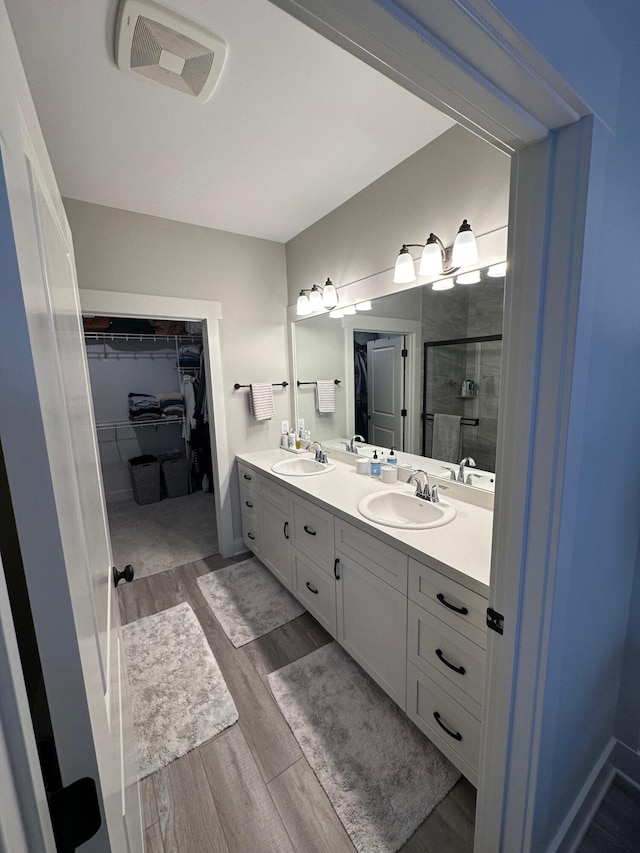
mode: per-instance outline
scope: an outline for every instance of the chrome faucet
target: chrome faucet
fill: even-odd
[[[365,442],[365,438],[360,434],[356,434],[348,441],[341,441],[345,446],[347,452],[358,454],[358,448],[354,446],[354,441]]]
[[[323,452],[321,444],[316,440],[309,442],[306,450],[312,450],[315,444],[315,461],[320,463],[327,464],[328,460],[326,453]]]
[[[436,503],[440,502],[439,501],[437,485],[431,489],[427,472],[422,469],[413,469],[407,481],[410,484],[416,482],[416,487],[415,496],[421,499]]]
[[[458,481],[464,483],[466,478],[464,476],[465,472],[465,466],[467,465],[470,467],[476,467],[476,464],[473,458],[469,457],[466,457],[461,460],[459,464]]]
[[[456,474],[455,469],[449,466],[441,466],[441,470],[449,472],[449,477],[450,479],[455,481],[456,479]],[[442,476],[445,477],[444,473]]]

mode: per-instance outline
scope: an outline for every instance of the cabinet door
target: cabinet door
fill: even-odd
[[[262,510],[263,550],[262,559],[265,564],[288,590],[292,589],[291,566],[291,550],[289,538],[289,524],[288,515],[267,502],[263,501]]]
[[[406,702],[406,649],[407,599],[405,595],[377,577],[366,568],[347,556],[340,554],[336,569],[337,609],[337,639],[346,650],[404,711]]]

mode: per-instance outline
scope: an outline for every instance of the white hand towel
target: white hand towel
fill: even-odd
[[[460,459],[461,431],[461,417],[452,415],[435,413],[433,423],[432,458],[447,462],[458,463]]]
[[[331,380],[316,381],[316,389],[317,411],[320,413],[328,413],[335,412],[336,408],[335,387],[335,383]]]
[[[251,414],[259,421],[267,420],[275,417],[275,411],[273,395],[273,389],[271,383],[252,383],[250,386],[249,398]]]

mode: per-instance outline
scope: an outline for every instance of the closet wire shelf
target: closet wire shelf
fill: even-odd
[[[97,431],[101,431],[111,429],[117,429],[130,427],[135,429],[145,427],[154,427],[170,425],[183,425],[187,419],[176,417],[174,418],[159,418],[156,420],[147,420],[138,422],[127,420],[104,422],[96,423],[95,427]]]

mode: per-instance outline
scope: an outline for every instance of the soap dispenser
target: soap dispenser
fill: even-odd
[[[389,454],[387,458],[387,464],[393,464],[393,465],[397,464],[397,456],[395,455],[395,451],[394,447],[392,447]]]
[[[381,474],[381,463],[378,457],[376,449],[374,449],[373,456],[370,462],[370,474],[372,477],[379,478]]]

